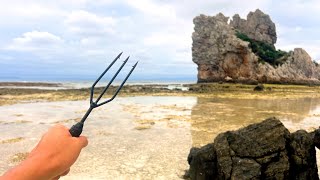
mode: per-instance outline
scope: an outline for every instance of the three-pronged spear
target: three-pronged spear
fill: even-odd
[[[99,103],[100,100],[105,93],[108,89],[114,80],[125,65],[129,59],[129,57],[126,58],[126,59],[112,78],[109,82],[107,86],[103,89],[102,93],[98,96],[97,100],[93,101],[94,89],[96,85],[115,62],[119,59],[122,54],[122,51],[112,62],[106,69],[99,77],[94,83],[91,88],[90,99],[90,106],[86,113],[81,120],[81,121],[72,126],[70,130],[69,129],[70,134],[74,137],[79,137],[82,132],[84,123],[87,118],[93,109],[100,106],[110,102],[115,98],[120,91],[123,86],[135,68],[137,66],[138,62],[136,62],[130,71],[116,91],[113,96],[109,99],[101,103]]]

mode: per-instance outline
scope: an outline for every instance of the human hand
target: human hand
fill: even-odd
[[[5,174],[2,178],[9,179],[35,179],[40,180],[57,179],[61,176],[68,174],[70,167],[74,164],[80,153],[82,148],[86,147],[88,143],[87,138],[83,136],[77,137],[72,137],[70,133],[69,134],[69,129],[64,126],[60,125],[54,125],[48,132],[44,134],[42,138],[38,144],[31,152],[25,161],[15,168]]]

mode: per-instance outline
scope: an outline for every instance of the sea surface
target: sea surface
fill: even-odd
[[[66,80],[50,81],[29,81],[7,80],[0,80],[0,88],[14,88],[35,89],[55,90],[64,89],[76,89],[87,88],[91,87],[95,80],[74,80],[70,81]],[[196,80],[190,79],[185,79],[183,80],[132,80],[128,80],[125,85],[167,85],[168,89],[172,89],[177,88],[183,89],[180,87],[185,84],[193,84],[197,82]],[[48,86],[38,85],[40,86],[35,85],[31,86],[23,85],[23,83],[38,83],[36,82],[43,83],[49,83],[56,84],[56,86]],[[102,78],[96,86],[97,87],[102,87],[107,85],[109,81],[108,79],[103,79]],[[18,83],[18,85],[11,85],[9,86],[5,85],[1,85],[1,82],[9,82]],[[111,84],[114,85],[119,85],[123,82],[122,81],[116,80]]]
[[[180,179],[188,168],[187,157],[191,147],[199,147],[212,142],[219,133],[229,130],[235,130],[253,123],[260,122],[269,117],[277,116],[291,132],[301,129],[312,131],[319,127],[320,115],[320,99],[305,98],[291,99],[244,99],[222,98],[202,98],[190,96],[185,97],[175,96],[138,96],[134,97],[117,97],[113,102],[94,110],[88,118],[84,128],[83,134],[89,138],[89,144],[82,152],[78,160],[71,169],[70,174],[60,179],[72,180],[79,179]],[[37,143],[44,132],[51,126],[58,123],[70,127],[83,116],[89,105],[88,101],[62,101],[58,102],[46,102],[28,103],[0,106],[0,127],[1,131],[0,144],[0,173],[4,172],[18,163]]]

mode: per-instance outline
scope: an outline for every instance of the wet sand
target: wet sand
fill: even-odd
[[[252,123],[259,122],[271,116],[279,117],[288,129],[292,132],[301,128],[311,131],[319,126],[320,114],[320,98],[314,98],[250,99],[186,96],[138,96],[134,97],[120,97],[111,103],[94,110],[87,121],[83,134],[89,137],[89,146],[84,149],[76,163],[72,168],[70,174],[62,179],[181,179],[188,165],[186,160],[191,146],[201,146],[212,141],[217,134],[229,130],[240,128]],[[52,125],[58,123],[63,124],[69,127],[81,118],[88,108],[88,101],[57,101],[55,102],[27,102],[11,105],[0,106],[0,124],[1,130],[0,147],[0,153],[5,155],[0,157],[0,173],[4,172],[24,159],[29,151],[34,147],[43,133]]]
[[[119,98],[113,102],[112,106],[108,106],[94,110],[85,126],[84,135],[88,136],[90,144],[82,153],[78,161],[71,170],[70,175],[64,178],[65,179],[101,179],[114,179],[115,177],[121,179],[152,179],[156,178],[171,179],[175,179],[179,178],[184,174],[184,170],[188,168],[185,158],[187,157],[191,143],[190,125],[184,121],[174,121],[170,122],[162,120],[173,114],[179,114],[187,120],[190,116],[191,110],[188,103],[188,99],[174,98],[164,102],[162,98],[157,99],[153,97],[138,97],[134,98]],[[0,107],[0,114],[2,132],[0,153],[8,154],[0,159],[0,167],[1,173],[19,162],[19,158],[23,159],[25,153],[29,152],[48,127],[56,123],[61,123],[69,127],[83,116],[87,108],[87,101],[66,101],[62,102],[54,102],[28,103],[5,106]],[[140,130],[136,129],[143,124],[146,119],[154,121],[149,129]],[[170,109],[169,106],[173,106],[178,103],[180,109],[189,107],[189,109],[180,113],[177,109]],[[194,98],[191,98],[190,103],[195,103]],[[144,110],[142,114],[136,110]],[[130,109],[134,104],[136,109]]]

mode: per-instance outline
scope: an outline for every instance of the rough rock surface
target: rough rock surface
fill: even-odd
[[[237,14],[233,16],[233,20],[231,20],[230,25],[242,33],[246,34],[247,35],[252,39],[269,43],[270,44],[275,44],[277,40],[276,27],[275,25],[270,18],[269,15],[263,13],[261,10],[258,9],[254,12],[250,12],[247,16],[247,20],[243,19],[242,20],[238,14]]]
[[[248,43],[237,38],[235,34],[237,30],[246,34],[253,39],[260,40],[271,44],[275,43],[277,38],[274,25],[269,16],[259,10],[249,13],[247,20],[241,19],[238,14],[234,16],[232,21],[228,24],[228,18],[221,13],[215,16],[209,16],[201,15],[194,18],[195,27],[192,36],[193,41],[192,50],[193,61],[198,65],[198,82],[227,82],[231,82],[254,83],[279,83],[302,84],[320,84],[320,67],[316,65],[306,51],[300,48],[297,48],[290,52],[284,64],[275,67],[267,63],[259,63],[258,58],[252,51]]]
[[[216,137],[213,143],[200,148],[192,148],[188,158],[190,166],[189,174],[190,178],[199,180],[204,179],[319,179],[317,171],[315,145],[314,147],[313,136],[305,131],[300,131],[290,134],[289,132],[277,118],[270,118],[260,123],[251,125],[242,129],[235,131],[229,131],[221,134]]]
[[[213,144],[209,144],[201,148],[192,148],[188,157],[188,162],[192,168],[190,168],[189,173],[193,175],[193,179],[210,179],[214,178],[217,173],[216,170],[216,152],[214,148]]]
[[[296,132],[291,134],[289,144],[290,163],[291,167],[290,170],[290,174],[295,176],[291,176],[291,179],[318,179],[318,173],[313,169],[317,169],[317,164],[315,155],[316,153],[314,140],[312,135],[303,130],[300,130]]]

